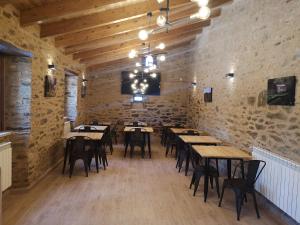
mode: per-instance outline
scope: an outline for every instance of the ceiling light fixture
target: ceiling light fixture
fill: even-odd
[[[200,7],[207,6],[209,2],[209,0],[192,0],[192,2],[196,2],[199,6]]]
[[[156,22],[159,27],[164,27],[166,24],[167,20],[165,16],[161,15],[160,14],[157,18]]]
[[[199,18],[203,20],[204,20],[208,19],[211,13],[211,10],[206,6],[202,7],[201,7],[198,12]]]
[[[129,52],[128,57],[132,59],[133,58],[137,57],[137,51],[133,49]]]
[[[164,2],[164,0],[158,0],[156,1],[160,4]]]
[[[164,62],[166,60],[166,56],[163,54],[161,55],[159,55],[158,58],[160,62]]]
[[[142,31],[139,31],[138,35],[139,39],[144,41],[148,39],[149,35],[148,31],[144,30],[140,30]]]
[[[162,50],[166,48],[164,47],[166,47],[164,43],[160,43],[156,48]]]

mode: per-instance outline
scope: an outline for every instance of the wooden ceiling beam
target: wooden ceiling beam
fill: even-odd
[[[41,32],[40,37],[46,37],[58,35],[83,30],[93,27],[98,27],[96,26],[104,25],[140,16],[144,16],[146,21],[147,19],[145,16],[147,12],[152,11],[157,11],[159,8],[158,4],[156,0],[150,0],[138,3],[127,6],[120,7],[116,9],[112,9],[101,12],[83,16],[50,23],[41,24]],[[190,2],[189,0],[172,0],[170,3],[170,7],[175,7],[181,5],[186,4]],[[223,0],[213,0],[216,1],[225,1]]]
[[[108,46],[120,44],[121,45],[126,42],[131,41],[133,42],[139,40],[138,37],[137,31],[132,31],[109,37],[107,37],[83,44],[69,47],[65,49],[65,53],[68,54],[72,54],[85,51],[91,50],[97,48],[102,48]],[[194,29],[196,27],[201,28],[205,27],[210,25],[210,20],[205,20],[207,21],[201,21],[196,23],[195,27],[194,26],[193,24],[188,24],[185,26],[178,27],[172,28],[172,26],[168,33],[163,33],[163,30],[159,33],[152,35],[151,35],[149,40],[151,41],[153,37],[156,37],[161,38],[166,37],[172,33],[178,33],[187,32],[189,28]]]
[[[99,39],[99,37],[103,38],[130,31],[142,29],[147,27],[156,25],[155,19],[151,20],[150,23],[143,17],[135,18],[103,26],[85,30],[69,34],[62,35],[55,38],[55,45],[58,47],[66,47],[87,42]],[[198,7],[193,4],[188,4],[189,8],[180,11],[178,10],[171,10],[169,20],[172,21],[184,18],[198,11]],[[220,9],[216,10],[213,10],[211,17],[220,15]],[[156,18],[159,14],[159,12],[153,12],[153,18]]]
[[[166,44],[171,40],[176,39],[179,35],[187,33],[187,34],[192,31],[201,32],[202,27],[209,25],[209,21],[205,22],[200,22],[189,25],[184,27],[184,30],[183,28],[179,28],[172,31],[172,29],[169,33],[165,33],[155,34],[150,38],[150,42],[153,47],[158,42],[165,42]],[[73,56],[74,59],[86,58],[102,54],[116,50],[119,50],[125,48],[135,48],[141,46],[143,42],[137,39],[135,40],[131,40],[127,42],[123,42],[119,44],[112,45],[87,51],[76,53]]]
[[[46,4],[32,8],[27,10],[21,11],[20,23],[24,26],[31,25],[35,23],[43,23],[52,19],[56,19],[60,17],[81,12],[91,10],[99,9],[102,7],[112,4],[122,2],[126,2],[123,0],[61,0],[59,1],[46,3]]]

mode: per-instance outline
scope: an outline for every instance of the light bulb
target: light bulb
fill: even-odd
[[[164,0],[158,0],[156,1],[160,4],[164,2]]]
[[[161,55],[157,58],[159,58],[159,61],[164,62],[166,60],[166,56],[165,55]]]
[[[139,39],[144,41],[147,40],[149,35],[147,31],[146,30],[142,30],[140,31],[139,31],[138,35]]]
[[[135,58],[137,55],[136,49],[135,51],[134,49],[130,51],[128,55],[130,59],[131,58]]]
[[[136,70],[135,68],[134,73],[137,74],[138,72],[137,68]]]
[[[165,26],[166,24],[166,18],[162,15],[160,15],[158,16],[156,21],[158,26],[161,27]]]
[[[137,62],[136,63],[136,67],[140,67],[141,65],[141,63]]]
[[[149,75],[153,78],[156,78],[157,76],[157,74],[156,73],[152,73]]]
[[[145,73],[149,73],[149,69],[147,68],[145,68],[144,71]]]
[[[132,73],[130,73],[129,76],[130,79],[134,78],[136,75]]]
[[[135,78],[134,83],[137,84],[138,82],[137,78],[136,80]]]
[[[209,0],[197,0],[197,5],[198,3],[199,7],[203,7],[208,5]]]
[[[205,20],[210,16],[211,12],[211,11],[208,7],[204,6],[205,7],[201,7],[199,10],[198,15],[200,19]]]
[[[160,43],[156,48],[162,50],[166,48],[164,47],[166,47],[164,43]]]
[[[142,80],[145,82],[143,83],[147,83],[147,79]]]

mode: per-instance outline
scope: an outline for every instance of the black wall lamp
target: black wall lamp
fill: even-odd
[[[51,70],[56,70],[55,65],[53,64],[48,64],[48,69]]]
[[[234,77],[234,73],[229,73],[224,76],[227,78],[233,78]]]
[[[194,89],[197,85],[197,83],[196,82],[192,82],[192,87],[194,87]]]

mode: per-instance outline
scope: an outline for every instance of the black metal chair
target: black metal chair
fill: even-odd
[[[99,124],[98,120],[91,120],[93,121],[89,124],[91,125],[95,125],[93,126],[99,125]]]
[[[141,148],[141,152],[142,158],[144,158],[145,152],[145,135],[142,133],[141,128],[135,128],[134,133],[133,131],[130,135],[129,146],[130,144],[130,157],[132,158],[135,146],[139,146]],[[126,154],[125,152],[125,156],[126,158]]]
[[[215,180],[217,193],[218,194],[218,198],[220,198],[219,183],[219,178],[218,165],[218,161],[216,161],[216,168],[212,166],[209,166],[208,171],[206,171],[205,166],[200,164],[195,167],[190,185],[190,190],[194,184],[194,191],[193,195],[194,197],[198,189],[201,177],[206,175],[208,176],[210,181],[211,187],[213,190],[213,180]]]
[[[177,135],[170,131],[172,130],[168,129],[167,131],[166,138],[166,154],[165,152],[166,157],[167,157],[171,147],[171,155],[173,150],[173,149],[177,147],[177,144],[178,140]],[[179,124],[177,124],[176,123],[175,128],[182,128],[184,127]],[[176,150],[176,157],[177,155],[177,148]]]
[[[235,177],[236,169],[243,164],[238,164],[235,168],[233,176],[233,178],[229,179],[225,179],[223,183],[222,191],[221,196],[219,203],[219,207],[221,207],[221,205],[225,189],[226,188],[231,188],[234,192],[235,194],[236,202],[237,220],[241,219],[240,218],[241,208],[244,202],[247,193],[251,194],[253,198],[255,210],[256,210],[257,218],[260,218],[260,216],[257,204],[255,192],[255,186],[254,188],[255,183],[259,177],[266,165],[266,162],[261,160],[251,160],[244,163],[248,164],[247,169],[247,173],[245,178],[234,178]],[[243,175],[243,167],[241,167],[242,173]]]
[[[114,126],[111,128],[110,133],[111,140],[114,140],[117,145],[118,142],[117,137],[118,139],[118,133],[117,129],[118,125],[118,121],[115,125],[114,123]]]
[[[83,160],[85,169],[86,177],[88,177],[88,170],[91,158],[92,158],[92,152],[90,148],[86,148],[86,141],[92,140],[90,138],[83,136],[77,136],[69,139],[70,143],[70,150],[69,155],[70,153],[69,160],[70,167],[69,174],[70,179],[73,173],[75,162],[79,159]]]

